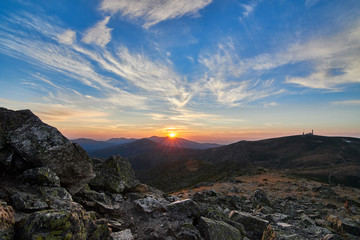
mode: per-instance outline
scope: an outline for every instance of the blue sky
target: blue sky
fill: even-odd
[[[147,137],[153,135],[165,135],[170,131],[175,131],[180,136],[195,140],[226,143],[244,139],[257,139],[308,132],[314,129],[316,133],[326,135],[342,135],[360,137],[360,1],[304,0],[285,1],[281,0],[256,1],[230,0],[142,0],[135,1],[117,0],[65,0],[61,1],[49,0],[30,1],[26,0],[8,0],[0,2],[0,106],[15,109],[29,108],[43,120],[56,127],[70,138],[83,137],[102,139],[113,137]]]

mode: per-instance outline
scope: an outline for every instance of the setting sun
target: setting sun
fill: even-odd
[[[171,138],[175,138],[177,134],[175,132],[171,132],[167,135]]]

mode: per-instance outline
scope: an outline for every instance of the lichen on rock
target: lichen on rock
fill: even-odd
[[[118,155],[111,157],[102,163],[96,170],[96,176],[89,184],[93,189],[98,190],[103,190],[108,191],[114,193],[120,193],[127,189],[133,188],[139,184],[138,180],[135,178],[135,174],[130,164],[127,159],[125,159]]]

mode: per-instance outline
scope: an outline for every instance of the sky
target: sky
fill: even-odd
[[[136,137],[164,136],[171,132],[176,132],[177,136],[201,142],[227,143],[306,133],[312,130],[318,135],[360,137],[360,1],[356,0],[249,0],[51,0],[6,0],[0,2],[0,106],[12,109],[30,109],[45,122],[57,128],[69,139],[84,137],[100,140],[116,137]]]

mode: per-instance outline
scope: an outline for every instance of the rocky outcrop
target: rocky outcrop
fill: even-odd
[[[37,167],[47,167],[56,173],[60,180],[62,185],[66,187],[71,193],[77,193],[90,179],[94,177],[93,173],[91,160],[85,151],[78,145],[72,143],[66,138],[55,128],[44,123],[29,110],[12,111],[4,108],[0,108],[0,165],[1,169],[6,169],[6,171],[21,172],[27,169]]]

